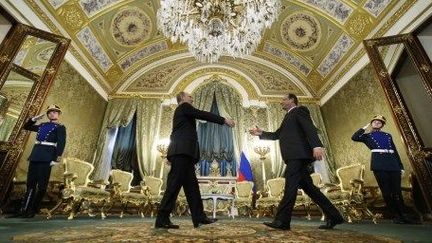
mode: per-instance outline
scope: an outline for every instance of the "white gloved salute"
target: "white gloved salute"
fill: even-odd
[[[35,122],[41,119],[46,115],[44,114],[39,114],[39,115],[32,117],[31,120]]]
[[[363,128],[365,131],[370,125],[370,123],[367,123]]]

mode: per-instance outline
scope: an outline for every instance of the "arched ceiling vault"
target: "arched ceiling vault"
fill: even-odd
[[[258,95],[277,97],[289,91],[300,92],[301,96],[319,98],[325,95],[338,81],[365,53],[362,47],[362,39],[382,36],[419,0],[282,0],[283,6],[278,20],[266,32],[257,50],[252,57],[244,59],[234,59],[224,56],[218,64],[219,73],[240,72],[253,83]],[[156,29],[156,12],[159,7],[159,0],[28,0],[20,3],[27,6],[17,6],[13,0],[4,0],[2,5],[24,15],[30,9],[52,32],[64,35],[73,40],[69,50],[74,57],[98,83],[107,94],[116,94],[124,92],[134,92],[144,94],[164,94],[175,89],[171,87],[181,76],[194,70],[202,71],[213,68],[205,64],[199,63],[189,56],[186,46],[176,43],[172,43]],[[427,7],[431,7],[432,1]]]

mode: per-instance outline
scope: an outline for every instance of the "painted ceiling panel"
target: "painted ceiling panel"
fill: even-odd
[[[167,92],[173,79],[190,70],[204,65],[191,58],[181,59],[186,63],[178,63],[176,56],[187,55],[188,51],[184,44],[172,43],[156,29],[156,12],[159,7],[159,0],[29,0],[25,3],[56,33],[60,33],[59,28],[67,32],[78,51],[73,51],[74,55],[83,55],[80,59],[83,66],[90,70],[96,70],[97,76],[102,78],[101,87],[107,87],[107,94],[125,91],[133,92]],[[347,68],[343,63],[353,56],[354,52],[361,45],[364,38],[369,35],[385,16],[396,6],[406,12],[417,0],[282,0],[283,8],[277,21],[265,33],[260,45],[252,59],[237,59],[223,58],[220,65],[229,65],[249,74],[260,89],[262,94],[279,96],[289,90],[302,92],[292,79],[294,77],[302,82],[302,87],[307,87],[312,95],[319,99],[330,86],[335,84],[334,76]],[[172,62],[166,61],[161,66],[148,71],[146,76],[136,74],[143,68],[153,63],[170,57],[174,58]],[[390,28],[398,19],[390,18],[389,23],[380,28]],[[273,69],[263,64],[272,63]],[[279,72],[280,69],[286,70],[286,74]],[[127,81],[131,85],[123,85]],[[132,76],[137,78],[131,81]],[[118,87],[127,87],[122,90]],[[52,23],[58,23],[59,27]],[[168,76],[171,80],[167,81]]]

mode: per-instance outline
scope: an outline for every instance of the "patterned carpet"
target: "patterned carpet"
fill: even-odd
[[[180,225],[180,229],[154,229],[153,224],[149,222],[135,223],[109,222],[96,225],[65,227],[51,231],[46,231],[42,233],[31,233],[14,236],[13,240],[19,242],[118,242],[122,241],[135,242],[224,242],[222,243],[233,242],[337,242],[401,242],[390,238],[373,236],[351,231],[334,229],[335,230],[319,230],[315,227],[302,225],[293,225],[291,231],[284,231],[272,230],[263,225],[259,222],[252,222],[244,220],[223,220],[211,225],[204,225],[197,229],[193,228],[190,220],[183,219],[173,221]]]

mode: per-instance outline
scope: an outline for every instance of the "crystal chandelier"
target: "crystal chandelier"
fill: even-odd
[[[161,6],[157,13],[158,27],[164,35],[170,38],[172,42],[178,41],[187,44],[189,50],[200,62],[216,62],[223,53],[234,57],[242,57],[246,55],[250,55],[257,47],[260,41],[265,28],[269,28],[276,19],[280,9],[280,0],[161,0]]]

